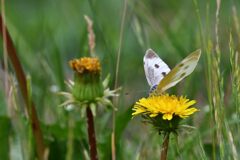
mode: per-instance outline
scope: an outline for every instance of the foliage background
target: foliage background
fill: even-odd
[[[233,36],[233,44],[231,48],[234,52],[239,50],[239,27],[240,1],[235,0],[221,1],[218,29],[218,33],[216,34],[216,19],[217,1],[209,0],[184,0],[180,1],[172,0],[165,1],[149,0],[142,1],[130,0],[126,2],[126,14],[122,36],[123,45],[119,46],[121,21],[125,1],[113,0],[76,0],[68,1],[64,0],[52,1],[46,0],[38,1],[28,0],[22,1],[10,0],[5,2],[6,17],[7,25],[13,40],[26,74],[30,77],[32,97],[36,105],[38,114],[40,118],[45,141],[49,148],[49,159],[65,159],[69,149],[67,144],[69,132],[69,119],[73,122],[74,142],[72,146],[74,150],[72,159],[87,159],[88,145],[85,121],[77,111],[68,112],[57,106],[64,100],[55,93],[66,89],[64,81],[73,77],[67,62],[72,59],[89,55],[86,23],[84,19],[84,15],[91,17],[94,23],[94,29],[96,37],[96,54],[100,58],[103,67],[101,76],[106,77],[109,72],[111,76],[110,87],[114,88],[118,48],[121,48],[120,64],[118,84],[123,87],[119,99],[116,123],[117,159],[159,159],[160,151],[161,137],[149,126],[140,122],[140,118],[131,119],[131,108],[134,102],[148,93],[149,87],[145,78],[142,59],[147,48],[153,48],[165,62],[172,68],[190,53],[198,48],[202,48],[202,56],[196,70],[182,82],[169,91],[172,93],[186,95],[191,99],[196,99],[198,102],[197,106],[201,111],[184,123],[197,127],[180,133],[178,143],[173,135],[171,139],[169,154],[169,159],[221,159],[235,159],[240,155],[233,152],[239,150],[239,90],[234,91],[233,87],[239,88],[239,73],[232,67],[229,48],[230,32]],[[14,95],[11,100],[11,106],[7,107],[3,83],[0,86],[0,128],[0,159],[32,159],[34,155],[33,141],[29,123],[24,111],[24,104],[18,90],[13,70],[10,65],[8,73],[11,78],[11,86],[15,86]],[[111,159],[111,137],[112,111],[99,108],[95,121],[99,154],[100,159]],[[217,105],[213,104],[214,92],[210,82],[219,84],[219,92],[221,96],[223,119],[226,123],[219,132],[216,128],[219,123],[214,115],[218,109],[213,110]],[[208,56],[216,54],[215,47],[217,34],[219,38],[220,54],[220,63],[215,69],[210,62],[218,61],[213,57]],[[215,131],[219,134],[228,138],[224,139],[222,146],[218,138],[214,137]],[[220,71],[216,82],[212,74],[213,70]],[[239,57],[234,57],[235,62],[239,68]],[[236,71],[238,75],[235,82],[233,76]],[[216,148],[212,147],[216,139]],[[1,75],[5,74],[1,67]],[[1,45],[1,60],[3,54]],[[229,140],[229,133],[233,136]]]

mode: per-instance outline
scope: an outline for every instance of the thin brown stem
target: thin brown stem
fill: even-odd
[[[4,44],[5,43],[7,49],[7,53],[10,60],[16,73],[16,75],[20,88],[21,93],[22,93],[28,115],[29,119],[30,117],[31,127],[33,132],[34,140],[35,138],[36,147],[38,158],[40,160],[44,160],[44,159],[46,156],[44,150],[45,152],[45,147],[43,139],[43,136],[41,131],[40,124],[37,114],[34,104],[30,98],[27,87],[27,83],[25,75],[19,59],[17,55],[17,53],[12,40],[6,26],[5,25],[3,21],[2,15],[0,15],[0,24],[1,36],[4,36],[5,33],[5,38]],[[4,34],[3,32],[4,30],[5,32]]]
[[[90,108],[91,107],[87,107],[86,114],[87,112],[87,116],[88,130],[88,136],[90,148],[90,154],[91,160],[98,160],[97,151],[96,143],[96,139],[94,127],[94,121],[92,112]]]
[[[161,155],[160,160],[167,160],[167,156],[169,141],[169,137],[170,133],[166,133],[166,136],[165,134],[164,139],[161,150]]]

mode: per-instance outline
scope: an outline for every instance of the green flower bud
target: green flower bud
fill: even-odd
[[[87,57],[83,58],[77,59],[70,61],[70,65],[73,70],[75,71],[74,76],[74,85],[72,91],[72,93],[74,97],[77,101],[83,102],[87,102],[92,103],[90,102],[95,102],[97,97],[102,97],[104,93],[103,88],[103,86],[101,80],[101,72],[100,74],[101,69],[99,60],[96,58],[88,58]]]

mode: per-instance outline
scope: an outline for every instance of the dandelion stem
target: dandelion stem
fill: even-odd
[[[90,148],[90,154],[91,160],[98,160],[97,152],[96,143],[96,138],[95,134],[94,125],[93,115],[91,110],[90,107],[87,107],[86,111],[87,115],[88,131],[88,136]]]
[[[170,133],[169,132],[165,134],[167,135],[164,136],[164,139],[161,150],[161,155],[160,160],[166,160],[167,159],[167,155],[169,142],[169,137]]]

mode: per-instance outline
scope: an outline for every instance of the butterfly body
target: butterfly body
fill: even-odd
[[[151,87],[149,93],[150,94],[154,92],[157,88],[158,85],[155,85]]]
[[[148,83],[150,86],[150,95],[157,95],[161,94],[166,90],[169,88],[174,86],[187,76],[192,73],[195,68],[197,64],[201,54],[201,50],[196,50],[196,51],[192,53],[184,59],[177,65],[171,70],[165,62],[151,49],[148,49],[145,55],[143,60],[144,62],[144,67],[145,73]]]

